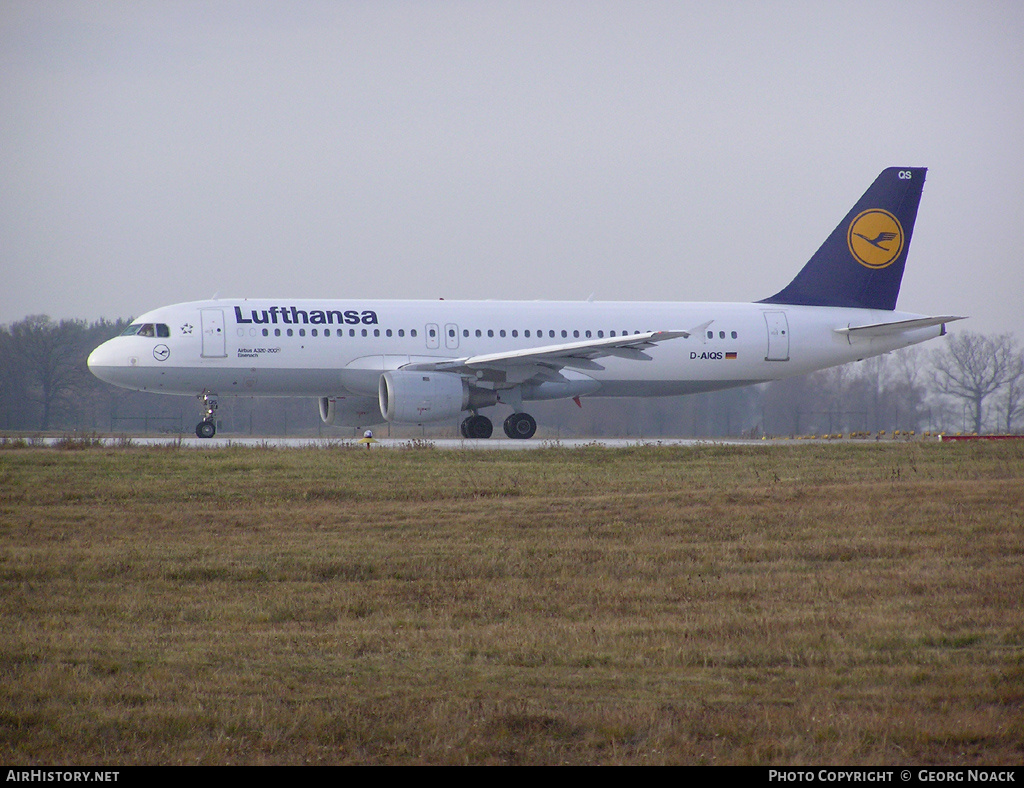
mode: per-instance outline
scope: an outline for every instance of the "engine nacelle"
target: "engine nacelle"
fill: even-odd
[[[497,395],[495,391],[472,387],[458,375],[449,373],[393,370],[382,373],[379,384],[379,405],[381,413],[387,421],[421,424],[456,417],[465,410],[491,406],[497,404]]]
[[[382,423],[382,419],[377,400],[369,397],[345,396],[319,398],[319,404],[320,418],[325,424],[342,427],[362,427]]]

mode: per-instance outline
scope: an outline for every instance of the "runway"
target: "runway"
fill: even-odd
[[[204,439],[189,435],[131,436],[72,435],[23,438],[31,445],[83,448],[87,446],[127,447],[134,446],[178,447],[199,450],[240,448],[297,449],[356,449],[374,451],[426,448],[441,450],[510,451],[597,447],[614,449],[645,447],[764,446],[815,443],[834,443],[868,445],[889,445],[917,441],[949,441],[970,439],[1024,439],[1024,436],[951,436],[947,435],[901,436],[874,435],[853,437],[826,436],[772,437],[762,439],[738,438],[537,438],[526,440],[495,438],[478,440],[412,437],[375,439],[368,444],[364,440],[352,438],[220,436]]]
[[[721,445],[762,445],[778,441],[745,440],[741,439],[619,438],[547,439],[517,440],[498,438],[476,440],[420,438],[382,438],[367,444],[358,439],[254,437],[222,436],[205,439],[195,437],[170,435],[166,436],[150,436],[98,437],[82,438],[93,444],[113,447],[144,446],[178,447],[198,450],[223,449],[239,447],[285,449],[360,449],[373,451],[430,448],[442,450],[493,450],[501,451],[561,448],[574,449],[589,447],[618,448],[670,446],[687,447]],[[55,446],[63,445],[74,438],[62,437],[32,439],[34,443]]]

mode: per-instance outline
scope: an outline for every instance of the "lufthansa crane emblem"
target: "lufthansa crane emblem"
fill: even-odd
[[[850,225],[848,231],[848,245],[852,255],[860,264],[873,269],[882,269],[892,264],[900,256],[904,246],[904,235],[902,226],[893,214],[881,209],[869,209],[859,214]]]

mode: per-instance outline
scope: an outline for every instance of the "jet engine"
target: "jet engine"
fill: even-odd
[[[347,396],[319,397],[319,406],[320,418],[325,424],[342,427],[362,427],[381,423],[383,420],[376,400],[370,397]]]
[[[498,402],[496,391],[472,387],[457,374],[394,370],[383,373],[379,383],[379,405],[381,413],[387,421],[418,424],[446,419],[458,416],[462,411],[492,406]]]

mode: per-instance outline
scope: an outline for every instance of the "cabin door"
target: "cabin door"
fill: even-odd
[[[765,361],[788,361],[790,346],[788,320],[784,311],[765,311],[764,316],[766,321],[768,337],[767,351]]]
[[[202,358],[223,358],[227,356],[226,347],[226,337],[224,311],[220,308],[203,308],[201,312],[202,340]]]

